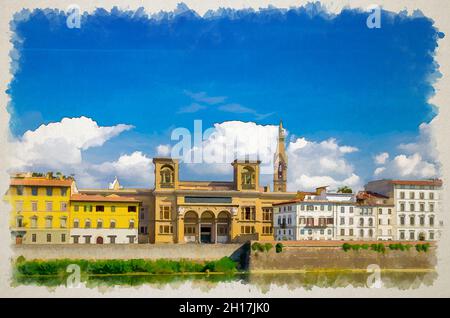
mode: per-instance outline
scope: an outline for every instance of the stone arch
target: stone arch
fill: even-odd
[[[193,224],[198,223],[199,217],[198,218],[198,213],[192,210],[188,210],[184,215],[184,223],[187,224]]]
[[[205,223],[206,222],[210,222],[210,223],[214,222],[215,216],[213,212],[209,210],[207,210],[202,213],[200,218],[201,222]]]
[[[241,176],[242,180],[242,184],[243,188],[253,188],[253,187],[255,184],[256,178],[255,169],[250,166],[246,166],[242,168]]]
[[[226,243],[230,241],[230,235],[231,219],[231,215],[229,211],[220,211],[218,214],[217,218],[216,233],[216,242],[219,243]]]
[[[220,223],[229,223],[231,219],[231,215],[229,211],[228,211],[222,210],[224,211],[220,211],[217,217],[217,222]]]

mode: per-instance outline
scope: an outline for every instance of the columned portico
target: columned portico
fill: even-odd
[[[179,211],[182,211],[183,217],[180,214],[179,221],[183,221],[178,224],[183,224],[183,228],[179,227],[178,237],[179,239],[179,243],[201,243],[205,244],[212,243],[227,243],[231,241],[231,212],[227,209],[210,209],[207,207],[192,207],[184,207]]]

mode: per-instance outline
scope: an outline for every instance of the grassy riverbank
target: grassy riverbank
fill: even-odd
[[[41,275],[56,275],[65,274],[69,265],[74,264],[79,266],[82,273],[90,275],[103,275],[126,274],[142,273],[151,274],[170,274],[193,273],[232,273],[237,271],[238,263],[233,261],[228,257],[224,257],[218,260],[201,262],[188,260],[165,260],[167,259],[153,260],[136,259],[126,260],[75,260],[71,259],[51,260],[26,260],[22,258],[17,259],[14,265],[15,270],[17,274],[29,276]]]

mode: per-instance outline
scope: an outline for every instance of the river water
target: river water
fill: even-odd
[[[162,288],[168,284],[176,287],[188,282],[192,282],[194,286],[203,287],[213,287],[219,283],[236,282],[257,286],[263,291],[268,291],[271,285],[284,286],[291,288],[303,288],[308,290],[314,287],[330,287],[334,288],[351,286],[356,287],[368,287],[373,281],[368,277],[372,274],[361,272],[329,271],[327,272],[287,273],[264,273],[226,274],[188,274],[182,275],[178,274],[156,275],[120,275],[88,276],[82,274],[81,280],[87,287],[94,288],[102,286],[108,287],[117,285],[124,286],[134,286],[149,285],[156,288]],[[402,290],[414,289],[424,286],[431,286],[437,277],[436,272],[381,272],[380,277],[383,288],[394,288]],[[15,276],[12,281],[12,286],[27,285],[35,285],[51,287],[68,285],[67,275],[59,276]]]

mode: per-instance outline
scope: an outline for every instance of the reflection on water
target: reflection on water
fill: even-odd
[[[82,275],[81,280],[86,286],[91,288],[103,286],[112,286],[116,285],[127,286],[132,286],[149,285],[153,287],[160,288],[170,284],[175,287],[187,282],[191,282],[200,288],[205,287],[213,287],[219,283],[236,282],[258,286],[263,291],[268,291],[272,284],[279,286],[286,286],[291,289],[298,288],[310,289],[314,287],[330,287],[334,288],[351,286],[356,287],[367,287],[367,279],[370,274],[361,272],[330,271],[329,272],[286,273],[242,274],[238,274],[162,275],[122,275],[92,276]],[[395,288],[403,290],[417,288],[421,286],[431,286],[437,277],[437,272],[381,272],[381,279],[384,288]],[[60,276],[17,276],[13,277],[13,285],[35,285],[53,287],[65,285],[67,277],[65,274]]]

